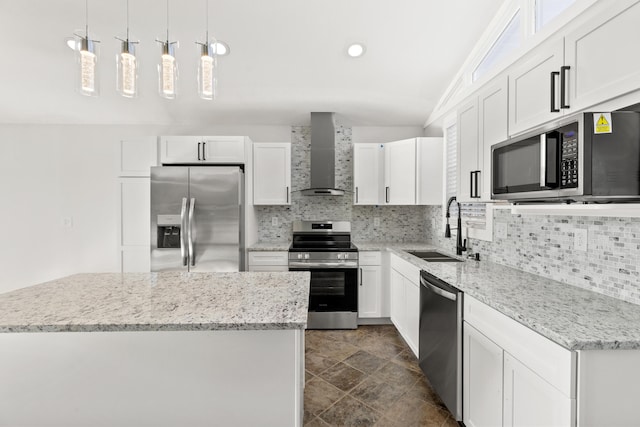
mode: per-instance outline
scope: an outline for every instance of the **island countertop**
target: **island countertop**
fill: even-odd
[[[0,332],[56,332],[220,330],[298,329],[305,328],[307,320],[310,272],[271,272],[203,273],[163,272],[159,273],[98,273],[78,274],[17,290],[0,295]]]

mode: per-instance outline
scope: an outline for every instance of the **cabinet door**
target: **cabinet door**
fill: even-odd
[[[245,164],[244,156],[245,144],[245,138],[242,136],[205,136],[200,138],[199,142],[203,143],[202,148],[203,155],[202,158],[203,163],[226,164]]]
[[[406,140],[396,141],[385,144],[385,204],[390,205],[415,205],[416,201],[416,143],[415,138]]]
[[[465,425],[469,427],[487,427],[502,426],[503,383],[502,379],[503,369],[503,350],[496,344],[466,322],[463,324],[463,415]]]
[[[478,163],[478,168],[481,172],[478,178],[479,191],[482,201],[487,201],[491,200],[491,146],[504,141],[508,138],[508,81],[507,77],[501,77],[479,93],[478,98],[478,110],[479,114],[478,127],[479,138]]]
[[[463,106],[458,110],[457,119],[457,129],[458,177],[457,202],[467,202],[477,200],[471,197],[471,182],[472,176],[478,169],[479,142],[478,139],[478,115],[477,96],[471,102]]]
[[[416,167],[416,204],[421,205],[441,205],[443,201],[443,166],[444,162],[443,155],[443,138],[436,138],[417,138],[416,147],[416,158],[417,162]]]
[[[414,282],[404,277],[405,297],[405,318],[406,324],[404,336],[415,356],[418,357],[419,349],[419,335],[420,313],[420,287],[419,283]]]
[[[570,67],[569,86],[570,107],[575,110],[585,109],[623,94],[636,90],[640,87],[640,55],[631,53],[632,48],[622,46],[627,42],[640,39],[640,3],[636,0],[623,0],[625,1],[605,2],[601,5],[599,13],[575,31],[565,36],[565,64]]]
[[[164,136],[160,138],[160,153],[161,163],[165,164],[186,163],[194,163],[202,160],[202,146],[200,137],[194,136]]]
[[[508,353],[504,351],[504,383],[503,418],[505,427],[530,426],[575,426],[575,421],[572,417],[575,401],[566,396]]]
[[[260,143],[253,145],[253,199],[254,205],[290,205],[291,201],[290,193],[291,189],[291,143]]]
[[[136,176],[146,177],[150,177],[150,167],[156,166],[158,162],[157,155],[157,149],[158,145],[156,137],[143,137],[145,138],[125,139],[120,141],[119,146],[119,155],[118,162],[119,176],[124,177],[138,177]]]
[[[384,156],[383,155],[384,145],[380,144],[367,143],[353,144],[353,166],[354,170],[353,174],[354,184],[354,199],[353,203],[356,205],[377,205],[381,204],[381,192],[384,180],[383,174],[384,170],[383,165]]]
[[[397,271],[391,268],[390,279],[390,317],[392,322],[403,336],[404,335],[405,327],[405,318],[404,314],[405,306],[405,302],[404,277]]]
[[[564,61],[564,43],[561,38],[539,46],[522,64],[514,66],[509,73],[509,131],[511,135],[518,134],[556,118],[560,118],[563,114],[560,105],[559,93],[560,85],[560,69]],[[554,108],[560,111],[552,111],[552,98],[554,102]]]
[[[150,185],[149,178],[121,178],[119,182],[120,210],[120,234],[121,272],[150,272]]]
[[[358,317],[363,318],[377,318],[381,317],[381,266],[360,266],[359,272],[360,274],[358,292]]]

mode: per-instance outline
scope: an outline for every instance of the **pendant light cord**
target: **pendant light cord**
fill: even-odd
[[[166,0],[166,12],[167,30],[167,43],[169,43],[169,0]]]
[[[206,12],[206,38],[205,42],[208,46],[209,42],[209,2],[208,0],[204,0],[205,2],[206,8],[205,6]]]
[[[88,8],[88,0],[85,0],[85,24],[86,22],[85,31],[86,38],[87,40],[89,39],[88,28],[88,15],[89,17]]]
[[[129,42],[129,0],[126,0],[126,38],[128,44]]]

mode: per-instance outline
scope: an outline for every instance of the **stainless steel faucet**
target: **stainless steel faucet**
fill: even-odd
[[[454,196],[448,199],[446,213],[446,219],[445,238],[451,238],[451,231],[449,223],[450,213],[450,207],[452,202],[456,201],[458,209],[457,227],[458,231],[457,233],[456,252],[457,255],[462,255],[462,251],[463,252],[467,250],[466,243],[466,239],[464,239],[464,244],[462,237],[462,229],[461,214],[460,203],[458,203],[456,197]]]

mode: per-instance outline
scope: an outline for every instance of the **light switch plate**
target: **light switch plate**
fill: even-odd
[[[497,222],[496,225],[496,237],[500,239],[506,239],[507,237],[507,224],[502,222]]]
[[[272,217],[272,226],[278,226],[278,217]]]
[[[62,224],[63,228],[68,229],[73,228],[73,217],[69,216],[62,218]]]
[[[579,228],[574,230],[574,249],[578,251],[588,251],[588,229],[583,229]]]

